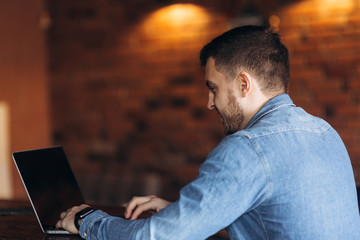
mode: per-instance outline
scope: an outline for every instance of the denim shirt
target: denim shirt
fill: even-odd
[[[84,219],[80,227],[80,236],[91,239],[205,239],[220,230],[226,228],[230,239],[323,239],[329,240],[333,239],[360,240],[360,219],[353,173],[349,157],[344,144],[334,129],[327,122],[308,114],[302,109],[295,106],[288,95],[282,94],[268,101],[253,117],[244,129],[226,137],[219,144],[208,156],[206,160],[200,167],[198,177],[180,191],[180,199],[149,218],[132,221],[110,216],[102,211],[96,211]]]

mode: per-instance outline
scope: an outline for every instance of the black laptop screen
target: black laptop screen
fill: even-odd
[[[64,211],[73,206],[82,204],[84,201],[77,183],[62,147],[54,147],[52,148],[40,149],[13,153],[13,157],[16,163],[19,172],[21,176],[26,189],[34,207],[40,221],[43,226],[46,225],[53,226],[57,221],[61,212]]]

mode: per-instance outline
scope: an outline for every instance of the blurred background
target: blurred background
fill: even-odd
[[[199,52],[203,45],[222,32],[241,25],[270,23],[281,35],[290,52],[291,68],[290,95],[296,104],[311,113],[327,120],[341,135],[350,154],[357,186],[360,182],[360,0],[191,0],[186,1],[156,0],[1,0],[0,5],[0,199],[27,199],[26,194],[11,158],[11,152],[21,150],[59,145],[63,146],[85,197],[89,202],[117,205],[129,200],[133,195],[156,194],[173,201],[177,198],[179,189],[195,178],[200,164],[224,136],[217,114],[206,109],[207,91],[204,81],[204,71],[199,62]]]

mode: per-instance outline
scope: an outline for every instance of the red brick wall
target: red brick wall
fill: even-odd
[[[198,1],[209,9],[198,9],[196,14],[204,16],[180,26],[159,23],[156,17],[157,11],[166,6],[166,1],[135,1],[127,5],[117,1],[48,1],[53,23],[48,36],[51,75],[53,136],[54,143],[64,145],[87,199],[105,203],[119,203],[127,200],[134,194],[144,194],[155,193],[170,199],[175,199],[180,188],[196,176],[197,169],[208,153],[223,137],[222,128],[216,114],[206,109],[207,95],[203,77],[203,70],[199,65],[198,54],[203,44],[229,28],[230,23],[234,23],[234,13],[245,11],[242,4],[220,8],[216,1]],[[295,103],[312,113],[326,119],[338,130],[349,150],[357,176],[360,170],[359,115],[359,55],[360,22],[358,6],[345,6],[343,1],[341,8],[332,7],[321,13],[319,1],[305,1],[276,10],[262,6],[257,7],[266,19],[274,12],[280,19],[280,31],[290,51],[292,64],[290,93]]]
[[[196,176],[198,166],[222,137],[221,125],[215,114],[206,109],[207,93],[198,55],[201,48],[207,41],[226,29],[226,22],[224,17],[208,12],[203,9],[195,9],[197,15],[205,15],[194,22],[187,22],[178,26],[161,23],[155,11],[144,14],[133,19],[132,12],[115,2],[110,4],[84,1],[80,4],[58,1],[49,6],[54,23],[49,33],[49,43],[51,54],[52,115],[54,130],[54,143],[63,145],[75,170],[87,199],[108,203],[117,203],[128,200],[133,194],[156,193],[172,199],[176,199],[179,188],[184,185]]]

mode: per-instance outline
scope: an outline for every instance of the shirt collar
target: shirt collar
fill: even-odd
[[[244,129],[248,129],[250,128],[259,120],[264,116],[269,113],[275,110],[276,109],[286,106],[295,106],[293,102],[288,94],[280,94],[271,99],[267,102],[265,104],[251,119],[248,123]]]

